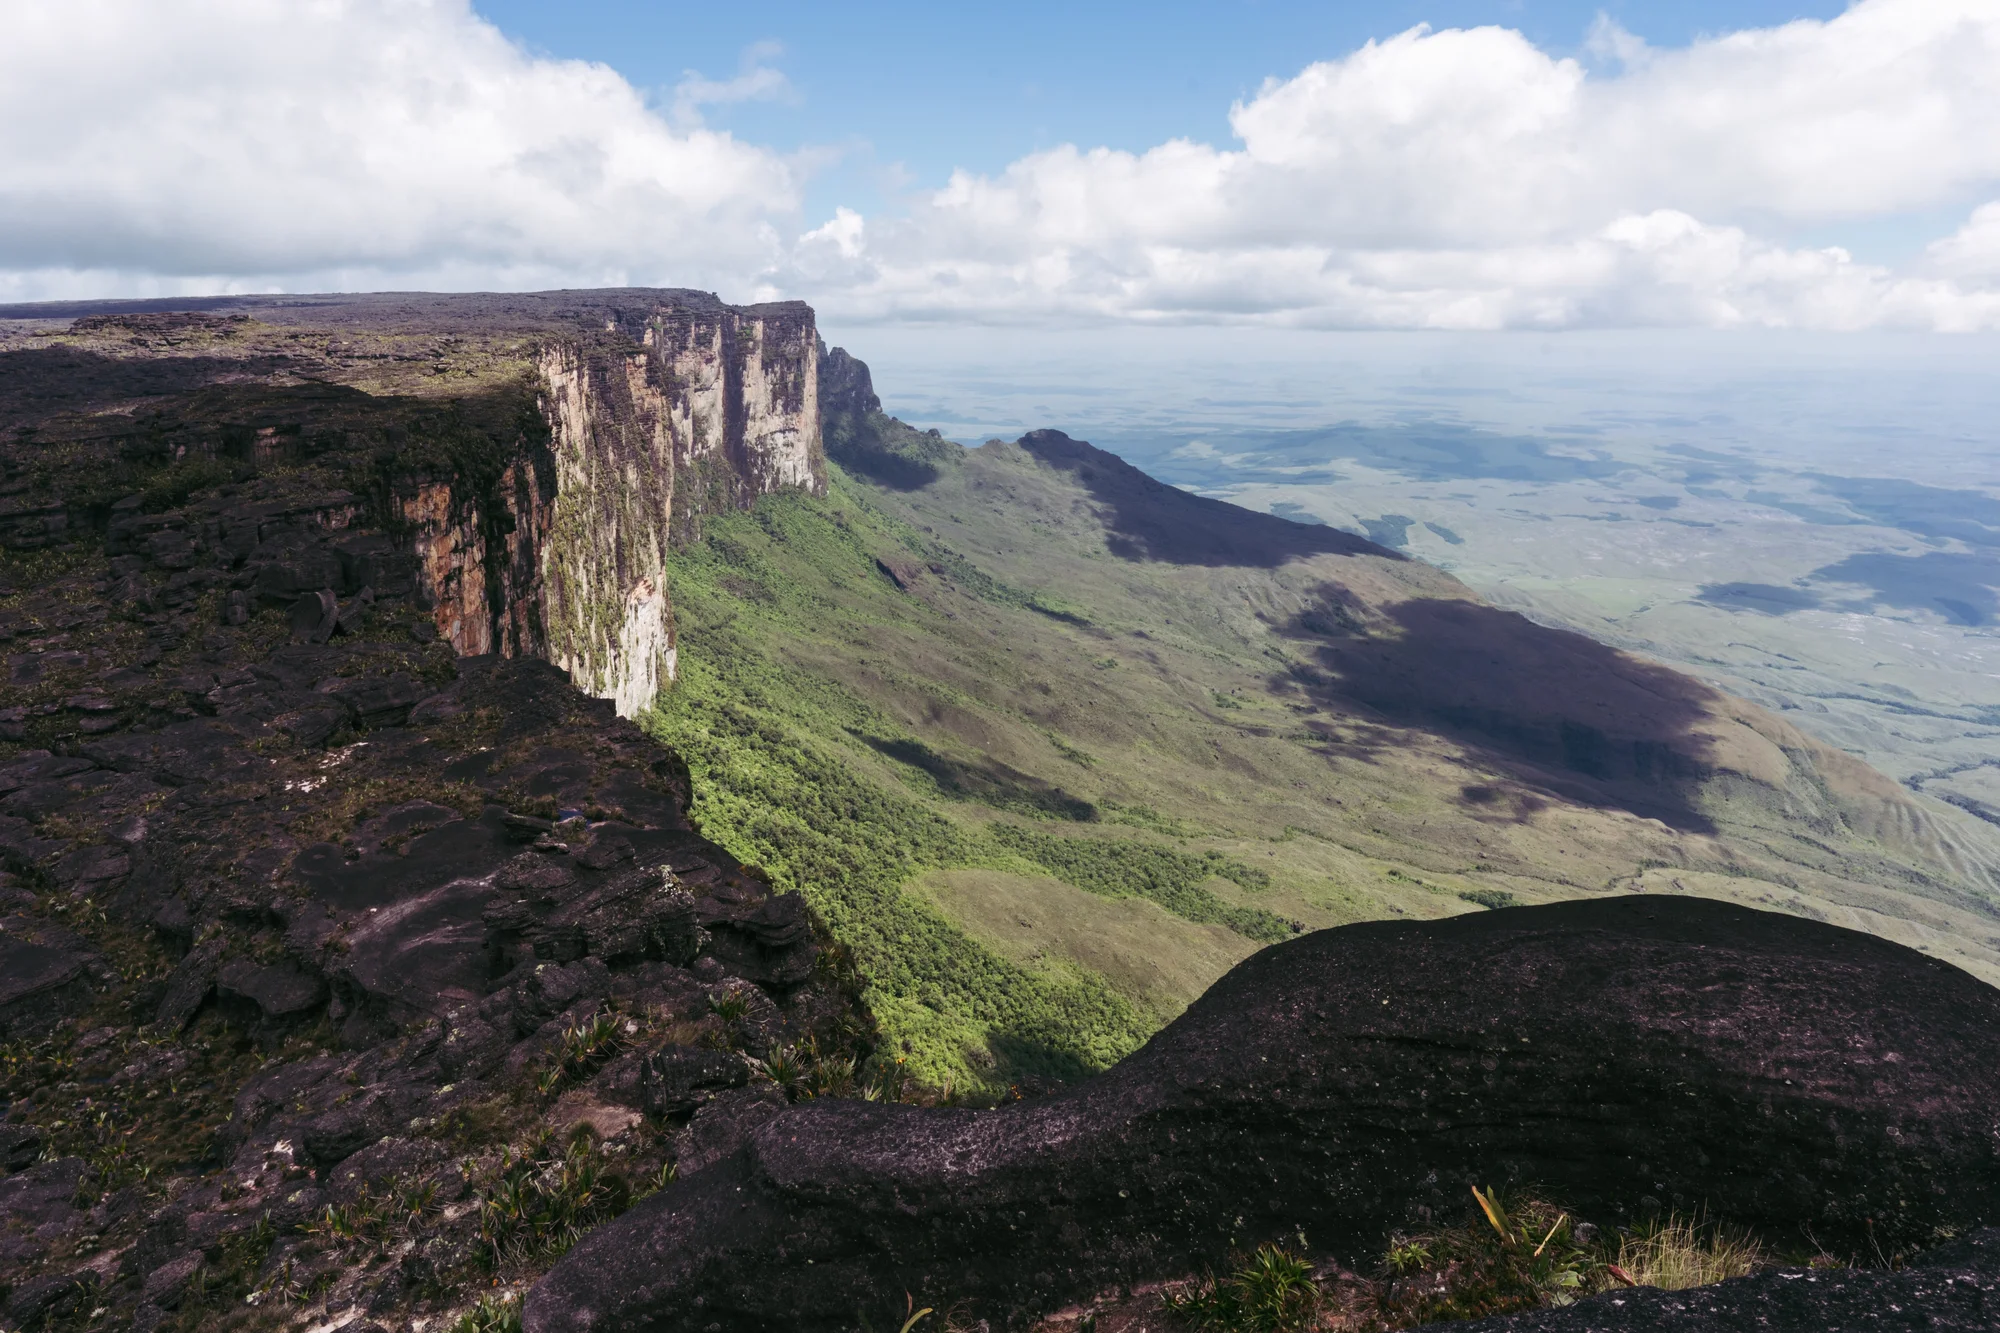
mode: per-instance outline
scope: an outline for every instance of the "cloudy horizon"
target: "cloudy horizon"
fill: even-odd
[[[708,122],[731,103],[798,97],[777,44],[748,44],[737,73],[646,90],[608,64],[542,54],[458,0],[207,0],[158,5],[85,0],[67,6],[9,5],[0,57],[0,300],[165,296],[218,292],[653,285],[709,288],[734,301],[802,297],[840,323],[1260,325],[1328,329],[1734,328],[2000,330],[2000,0],[1864,0],[1837,14],[1652,46],[1601,13],[1570,54],[1548,49],[1512,27],[1405,27],[1276,71],[1227,106],[1228,137],[1168,137],[1140,151],[1068,141],[877,198],[826,202],[839,146],[767,144]],[[1915,238],[1895,263],[1862,258],[1842,238],[1889,227]]]

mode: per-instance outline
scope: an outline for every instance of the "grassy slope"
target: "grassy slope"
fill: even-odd
[[[1078,481],[1008,444],[957,455],[944,449],[890,489],[836,471],[829,497],[781,495],[719,522],[673,568],[683,674],[650,723],[692,762],[704,831],[804,891],[859,957],[885,1032],[928,1080],[987,1085],[1079,1074],[1123,1055],[1244,954],[1292,931],[1396,914],[1419,918],[1631,888],[1702,893],[1812,915],[1896,937],[2000,980],[2000,921],[1902,830],[1893,791],[1765,716],[1726,701],[1698,722],[1717,772],[1696,796],[1709,831],[1686,831],[1510,762],[1472,742],[1295,686],[1316,645],[1284,631],[1335,577],[1365,618],[1413,599],[1466,598],[1463,588],[1430,567],[1372,556],[1310,556],[1267,568],[1130,559]]]

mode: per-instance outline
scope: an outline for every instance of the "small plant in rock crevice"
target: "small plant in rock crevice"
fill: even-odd
[[[1498,1192],[1473,1186],[1472,1192],[1479,1214],[1470,1224],[1415,1238],[1396,1238],[1384,1259],[1390,1280],[1378,1297],[1382,1315],[1392,1326],[1511,1313],[1567,1303],[1614,1280],[1602,1258],[1578,1244],[1575,1222],[1566,1211],[1535,1197],[1506,1202]]]
[[[602,1012],[585,1021],[564,1028],[559,1037],[557,1046],[536,1076],[536,1089],[545,1095],[556,1091],[591,1072],[619,1049],[623,1040],[619,1016],[610,1012]]]
[[[521,1302],[512,1292],[482,1298],[473,1309],[461,1316],[451,1327],[449,1333],[519,1333],[522,1328]]]
[[[1164,1306],[1204,1333],[1305,1333],[1316,1326],[1324,1297],[1309,1262],[1280,1245],[1265,1244],[1241,1261],[1227,1277],[1209,1276],[1164,1296]]]
[[[708,1002],[711,1012],[726,1022],[733,1022],[743,1017],[748,1012],[748,998],[741,990],[731,989],[710,997]]]
[[[564,1146],[557,1147],[548,1133],[527,1148],[504,1152],[495,1177],[481,1193],[477,1210],[484,1259],[493,1268],[555,1257],[567,1252],[587,1229],[622,1213],[632,1200],[632,1190],[622,1175],[609,1169],[590,1131],[580,1128]]]

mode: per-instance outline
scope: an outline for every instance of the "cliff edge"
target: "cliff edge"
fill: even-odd
[[[261,580],[271,533],[311,508],[310,525],[345,539],[380,533],[439,632],[461,655],[545,656],[626,717],[646,706],[675,672],[674,618],[663,572],[668,549],[698,537],[703,518],[783,488],[825,489],[814,312],[798,301],[736,308],[694,291],[623,289],[498,296],[399,294],[0,306],[0,546],[19,551],[58,547],[89,528],[139,536],[135,554],[170,545],[180,570],[250,571]],[[330,571],[292,569],[293,578],[259,585],[260,594],[345,590]],[[220,484],[234,492],[197,511],[183,510],[187,498]]]

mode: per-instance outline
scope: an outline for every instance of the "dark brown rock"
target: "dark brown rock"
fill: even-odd
[[[24,917],[0,918],[0,1038],[42,1033],[60,1019],[86,1005],[90,996],[89,967],[94,957],[77,937],[56,927]]]
[[[43,1135],[34,1126],[0,1123],[0,1167],[10,1171],[23,1170],[32,1164],[40,1154],[43,1144]]]
[[[216,936],[195,947],[177,965],[167,980],[166,990],[154,1015],[154,1024],[170,1032],[177,1032],[186,1025],[213,991],[217,969],[226,948],[226,941]]]
[[[1359,1260],[1392,1228],[1459,1204],[1468,1182],[1533,1184],[1593,1217],[1616,1221],[1645,1199],[1786,1236],[1809,1230],[1827,1246],[1908,1245],[2000,1215],[2000,993],[1937,960],[1872,936],[1701,899],[1635,897],[1486,912],[1433,923],[1360,923],[1268,948],[1237,967],[1142,1050],[1095,1080],[1047,1099],[984,1112],[814,1100],[776,1116],[736,1155],[689,1176],[588,1237],[531,1292],[529,1330],[837,1329],[902,1308],[905,1292],[1014,1327],[1038,1311],[1120,1282],[1176,1276],[1222,1260],[1231,1247],[1304,1232]]]
[[[87,1268],[72,1273],[47,1275],[22,1283],[9,1294],[5,1309],[13,1327],[23,1330],[36,1330],[50,1323],[67,1320],[81,1313],[99,1285],[98,1273]]]
[[[339,609],[337,599],[329,588],[300,595],[289,611],[289,622],[293,641],[301,643],[324,643],[330,638],[336,627]]]
[[[787,1105],[784,1093],[768,1083],[720,1091],[699,1108],[675,1140],[675,1159],[678,1171],[684,1174],[698,1171],[738,1151],[758,1128],[776,1116]]]
[[[640,1091],[646,1107],[656,1115],[671,1115],[696,1109],[724,1090],[744,1087],[750,1079],[750,1065],[739,1053],[695,1047],[668,1046],[643,1063],[640,1076]]]
[[[177,1255],[146,1275],[142,1290],[142,1302],[165,1309],[173,1309],[179,1305],[193,1279],[203,1265],[203,1255],[198,1251]]]
[[[305,1020],[324,1006],[328,989],[322,976],[304,971],[295,963],[284,961],[266,965],[239,959],[222,967],[216,975],[216,994],[221,1003],[243,1006],[253,1021],[280,1024]]]
[[[69,1157],[39,1164],[0,1180],[0,1217],[7,1221],[8,1229],[31,1233],[44,1241],[60,1236],[83,1216],[76,1206],[76,1195],[89,1170],[81,1158]]]
[[[812,935],[810,914],[802,896],[796,893],[772,894],[761,891],[749,899],[719,892],[700,900],[697,920],[715,936],[714,951],[735,972],[757,982],[781,988],[795,986],[810,976],[818,954]]]

